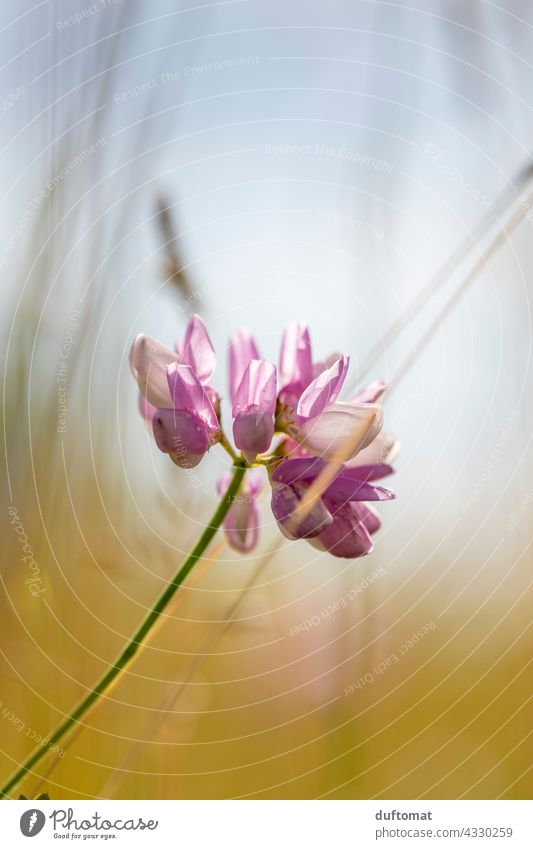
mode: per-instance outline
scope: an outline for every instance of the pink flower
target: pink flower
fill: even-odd
[[[283,339],[280,362],[280,384],[278,426],[312,454],[327,457],[340,457],[345,462],[371,443],[380,431],[383,419],[382,408],[374,402],[386,387],[381,381],[373,384],[351,401],[339,402],[337,398],[346,378],[350,357],[340,356],[312,365],[309,334],[306,326],[299,323],[292,323],[286,330]]]
[[[243,554],[252,550],[258,541],[260,520],[257,499],[261,486],[262,472],[258,469],[253,469],[246,474],[238,494],[224,521],[225,534],[229,545]],[[227,473],[218,481],[217,490],[221,496],[225,493],[231,480],[231,473]]]
[[[232,338],[230,346],[230,396],[232,401],[233,433],[236,447],[241,449],[248,463],[253,463],[259,454],[267,451],[270,447],[274,431],[274,417],[276,405],[276,368],[273,363],[260,358],[254,341],[247,331],[241,331]]]
[[[143,334],[137,336],[132,345],[129,360],[131,370],[138,384],[141,394],[149,404],[141,404],[141,411],[149,421],[154,408],[173,408],[166,373],[167,366],[177,362],[189,366],[193,371],[201,384],[205,386],[209,395],[216,394],[208,385],[215,367],[215,352],[202,319],[194,314],[188,322],[183,342],[176,344],[176,353],[156,340]],[[212,398],[213,404],[216,399]]]
[[[355,558],[369,553],[373,546],[371,535],[380,528],[380,520],[373,508],[366,502],[390,500],[395,497],[391,491],[371,482],[392,473],[393,469],[386,464],[373,464],[350,468],[343,466],[308,512],[299,518],[296,512],[306,492],[327,465],[324,460],[317,458],[300,458],[282,461],[272,475],[272,510],[282,533],[290,539],[307,539],[313,545],[338,557]]]
[[[218,417],[213,404],[219,396],[206,384],[212,375],[215,364],[214,350],[202,320],[194,315],[189,321],[183,343],[177,346],[178,353],[174,353],[155,340],[143,335],[136,337],[130,353],[130,367],[141,391],[140,408],[141,412],[151,427],[157,446],[182,468],[191,468],[197,465],[211,446],[220,440],[221,432]]]
[[[167,380],[173,405],[171,409],[157,409],[152,418],[153,433],[156,443],[161,451],[168,454],[177,465],[183,468],[192,468],[198,464],[210,447],[221,439],[221,431],[217,416],[207,392],[190,366],[174,363],[166,367]]]

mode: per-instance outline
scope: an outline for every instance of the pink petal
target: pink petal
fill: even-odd
[[[257,494],[260,489],[263,475],[261,469],[253,469],[247,472],[234,503],[224,521],[224,528],[228,544],[236,550],[245,553],[249,551],[256,545],[259,534],[259,512],[257,502]],[[227,490],[232,478],[231,472],[226,472],[217,483],[217,492],[222,496]]]
[[[339,353],[333,353],[321,361],[317,362],[313,364],[313,378],[317,377],[324,371],[329,368],[339,360],[343,355]]]
[[[203,320],[197,315],[193,315],[190,319],[188,323],[183,343],[180,347],[180,353],[184,363],[192,368],[198,379],[203,384],[207,383],[211,377],[215,369],[216,359],[214,348],[208,334]]]
[[[259,512],[256,504],[251,500],[250,496],[240,496],[238,495],[234,504],[231,508],[224,523],[225,534],[230,546],[241,553],[246,553],[253,549],[258,541],[259,531]]]
[[[185,410],[195,412],[201,417],[212,431],[219,431],[219,424],[215,411],[207,393],[193,370],[190,366],[175,363],[167,367],[167,375],[168,385],[174,408],[178,410]]]
[[[234,417],[241,411],[251,406],[260,407],[266,415],[274,416],[276,401],[276,368],[274,364],[263,359],[254,359],[248,364],[236,393],[233,408]]]
[[[390,490],[384,487],[373,485],[367,482],[349,478],[341,474],[333,482],[327,489],[323,495],[330,501],[340,505],[350,502],[367,501],[383,501],[395,499],[395,494]]]
[[[157,410],[157,408],[150,403],[142,394],[139,394],[139,398],[138,400],[140,413],[150,426],[152,422],[153,417]]]
[[[166,367],[178,360],[176,354],[153,338],[140,334],[132,344],[129,357],[130,367],[144,397],[154,406],[160,408],[170,408],[172,404],[167,381]]]
[[[372,463],[368,464],[360,464],[352,466],[347,463],[341,474],[353,480],[360,480],[369,481],[381,479],[394,473],[393,467],[388,464],[382,463]]]
[[[305,422],[299,427],[300,439],[307,450],[314,454],[328,458],[333,456],[344,463],[373,441],[381,429],[383,417],[382,408],[378,405],[337,402],[327,407],[321,415]]]
[[[326,465],[325,461],[316,457],[299,457],[294,459],[285,459],[279,464],[272,474],[272,480],[280,483],[291,484],[300,481],[312,482],[322,472]]]
[[[297,415],[306,418],[312,418],[320,415],[328,404],[332,404],[337,397],[346,377],[349,364],[349,357],[343,356],[311,382],[300,397],[297,407]]]
[[[307,488],[306,483],[298,483],[290,486],[273,482],[271,507],[275,518],[282,533],[289,539],[297,539],[314,537],[323,531],[332,521],[331,515],[321,499],[317,499],[310,511],[297,523],[294,515]]]
[[[243,452],[248,463],[254,463],[257,454],[266,452],[270,446],[274,432],[274,422],[272,414],[267,413],[259,406],[251,405],[245,410],[238,413],[234,420],[233,427],[233,434],[236,447]]]
[[[301,384],[303,388],[308,385],[313,378],[313,369],[311,355],[311,347],[308,326],[301,322],[295,321],[288,325],[283,335],[280,359],[280,386],[284,387],[291,383]]]
[[[251,360],[259,360],[260,358],[255,342],[247,329],[243,329],[238,331],[231,337],[229,351],[229,374],[230,396],[232,404],[234,404],[236,395],[246,369]]]
[[[370,504],[363,502],[356,503],[352,503],[351,508],[361,523],[362,522],[365,526],[366,530],[371,534],[377,533],[381,526],[381,520],[378,513]]]
[[[262,488],[263,482],[263,470],[258,468],[249,470],[246,476],[247,486],[247,492],[253,496],[259,494]]]
[[[346,558],[354,558],[366,555],[372,551],[373,543],[369,533],[365,525],[352,510],[351,505],[344,505],[333,512],[333,522],[321,532],[317,540],[311,540],[311,544],[318,548],[329,551],[334,556]]]
[[[231,482],[233,476],[231,472],[227,471],[217,480],[217,492],[220,496],[224,495],[228,488]]]
[[[190,411],[161,409],[156,411],[153,420],[153,431],[156,444],[161,451],[168,453],[176,464],[183,468],[192,468],[198,464],[210,446],[210,434],[206,423],[195,413]]]
[[[388,387],[388,384],[382,380],[375,380],[362,389],[354,396],[353,401],[360,403],[374,403],[381,397]]]

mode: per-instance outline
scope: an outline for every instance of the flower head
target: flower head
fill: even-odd
[[[393,469],[385,464],[375,464],[349,468],[343,465],[333,479],[317,497],[308,510],[301,510],[303,498],[323,471],[326,464],[324,460],[317,458],[301,458],[290,460],[284,460],[272,474],[272,509],[280,530],[290,539],[307,539],[317,546],[337,556],[354,558],[369,553],[372,549],[371,535],[380,527],[379,517],[367,502],[394,499],[394,494],[386,488],[374,485],[373,481],[391,474]]]
[[[193,316],[189,321],[183,342],[176,345],[176,353],[150,337],[143,335],[138,336],[132,346],[130,354],[130,366],[141,392],[140,409],[150,426],[158,448],[169,456],[180,467],[191,468],[197,465],[211,446],[220,440],[221,432],[214,404],[219,396],[208,385],[215,366],[215,353],[204,324],[198,316]]]
[[[392,499],[393,493],[373,482],[393,472],[390,463],[398,448],[395,438],[381,431],[384,412],[377,402],[387,387],[383,381],[374,381],[348,401],[338,401],[349,369],[349,357],[336,354],[313,364],[309,330],[302,322],[292,322],[284,332],[278,371],[273,363],[261,357],[250,331],[242,329],[231,336],[229,351],[229,385],[234,443],[241,454],[238,458],[221,426],[220,396],[211,384],[216,362],[214,349],[201,318],[194,316],[189,320],[183,341],[173,351],[147,336],[138,336],[131,349],[130,365],[141,392],[139,408],[149,425],[158,448],[182,468],[194,468],[212,446],[220,442],[238,467],[267,466],[272,487],[272,510],[282,532],[291,539],[305,539],[339,557],[356,557],[369,553],[380,520],[370,502]],[[227,513],[224,526],[229,545],[242,552],[250,551],[258,539],[259,516],[256,496],[260,485],[257,470],[247,471],[239,495]],[[229,474],[218,483],[219,493],[225,493],[231,479]]]

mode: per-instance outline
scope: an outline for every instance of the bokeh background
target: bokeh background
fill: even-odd
[[[526,798],[531,793],[530,704],[532,517],[531,289],[533,216],[528,214],[533,118],[533,9],[527,0],[389,0],[169,2],[132,0],[5,1],[0,10],[2,113],[0,225],[3,465],[0,645],[0,773],[6,777],[93,684],[139,622],[214,509],[213,485],[226,463],[218,449],[191,475],[177,469],[155,449],[140,417],[126,356],[134,335],[144,330],[170,344],[183,333],[190,312],[202,314],[219,354],[217,385],[225,388],[227,336],[244,323],[255,332],[263,355],[277,359],[283,325],[295,317],[309,322],[317,358],[338,349],[351,355],[351,382],[380,376],[392,381],[385,422],[403,444],[393,485],[399,498],[381,509],[385,523],[371,557],[345,562],[280,538],[264,498],[260,549],[243,558],[219,543],[198,569],[146,649],[85,726],[19,788],[60,798]],[[35,564],[21,560],[21,526]]]

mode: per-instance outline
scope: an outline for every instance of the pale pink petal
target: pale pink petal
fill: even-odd
[[[214,348],[208,334],[203,320],[197,315],[193,315],[190,319],[187,326],[183,343],[180,347],[180,353],[184,363],[192,368],[201,383],[204,384],[208,382],[214,371],[216,363],[216,358]]]
[[[138,398],[139,408],[141,414],[145,419],[150,426],[157,408],[150,403],[142,394],[139,394],[139,400]]]
[[[371,443],[357,454],[357,456],[349,460],[347,464],[350,467],[354,467],[378,463],[390,464],[398,454],[399,448],[399,443],[391,433],[381,431]]]
[[[302,394],[299,400],[296,411],[299,416],[305,418],[313,418],[320,415],[328,404],[332,404],[336,399],[345,380],[349,364],[349,357],[343,356],[311,382]]]
[[[258,495],[262,488],[263,482],[264,473],[262,469],[256,468],[249,471],[246,476],[247,484],[247,490],[251,496]]]
[[[224,522],[224,528],[228,545],[244,554],[254,548],[258,540],[260,519],[257,501],[257,494],[260,489],[263,476],[262,469],[253,469],[247,472],[234,503],[228,513]],[[217,490],[220,496],[224,495],[230,484],[233,475],[228,471],[219,480],[217,484]]]
[[[354,396],[353,401],[360,403],[374,403],[381,397],[388,387],[388,384],[382,380],[375,380],[362,389]]]
[[[166,367],[178,360],[175,353],[151,337],[141,334],[134,341],[131,348],[129,358],[131,371],[137,382],[142,395],[154,406],[160,408],[170,408],[172,404],[167,381]]]
[[[282,388],[292,383],[301,384],[303,388],[309,384],[313,378],[313,369],[311,355],[311,347],[308,326],[301,322],[295,321],[289,324],[285,330],[283,335],[280,358],[280,384]]]
[[[333,353],[321,361],[317,362],[313,364],[313,378],[315,378],[324,371],[329,368],[341,358],[343,354],[337,353]]]
[[[234,549],[242,553],[247,553],[253,549],[257,543],[259,535],[259,523],[260,521],[259,512],[256,505],[249,501],[240,502],[237,495],[237,501],[229,512],[224,523],[224,528],[228,544]]]
[[[246,369],[251,360],[259,360],[260,356],[253,338],[247,329],[241,329],[232,335],[230,342],[229,353],[229,375],[230,397],[231,403],[234,404],[236,395]]]
[[[383,417],[383,411],[379,405],[359,404],[352,402],[338,402],[327,407],[321,415],[301,424],[299,436],[305,448],[316,455],[328,458],[335,456],[340,461],[345,462],[353,457],[362,449],[373,441],[381,429]]]

